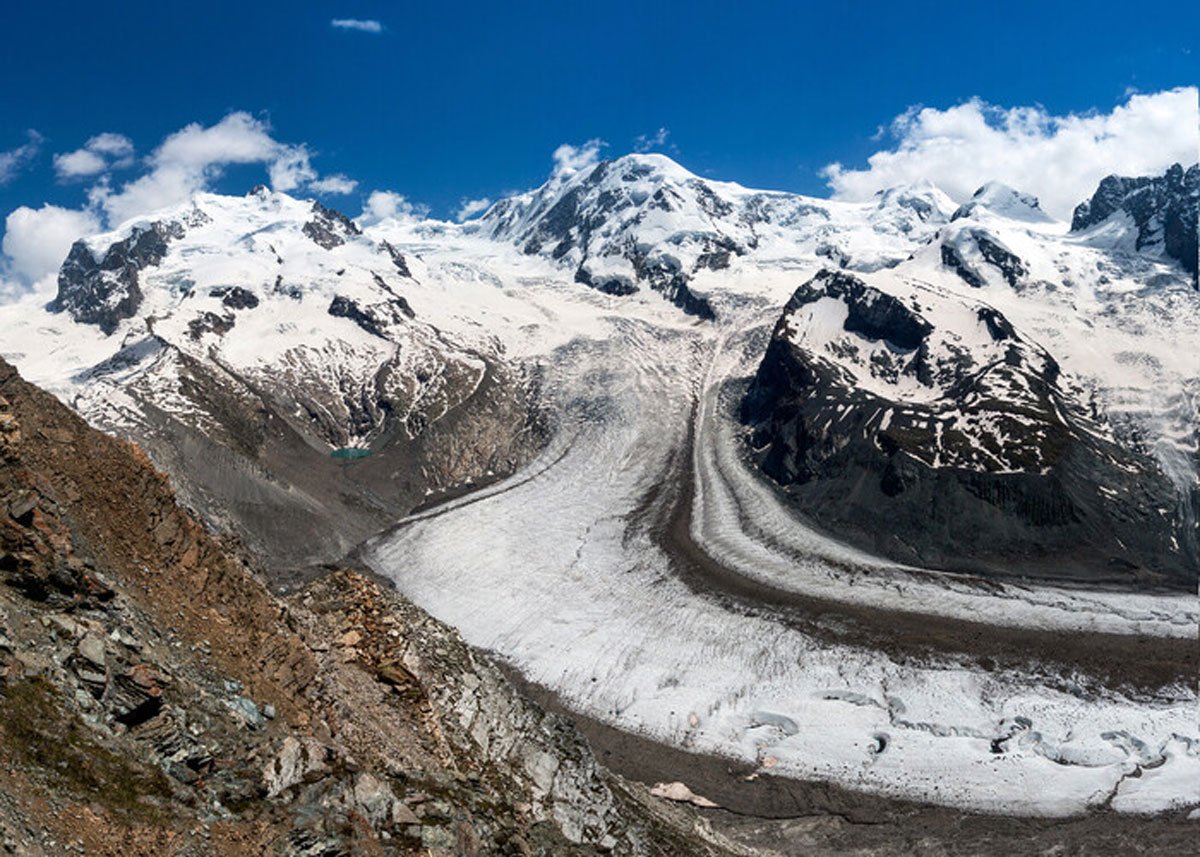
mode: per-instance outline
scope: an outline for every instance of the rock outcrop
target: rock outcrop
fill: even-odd
[[[1192,275],[1194,285],[1198,283],[1198,213],[1200,209],[1200,165],[1194,164],[1185,170],[1181,164],[1174,164],[1162,176],[1146,177],[1126,177],[1111,175],[1103,179],[1093,196],[1075,209],[1070,227],[1075,233],[1098,225],[1121,213],[1129,217],[1136,229],[1135,248],[1140,251],[1158,250],[1178,263]]]
[[[885,293],[850,274],[824,271],[798,289],[786,306],[740,409],[754,460],[803,512],[833,531],[900,560],[945,569],[1086,582],[1140,589],[1161,586],[1191,590],[1197,583],[1197,563],[1188,543],[1186,504],[1152,458],[1115,444],[1047,352],[1030,342],[996,309],[923,291]]]
[[[166,254],[169,240],[183,236],[183,226],[178,223],[153,222],[147,226],[135,226],[127,237],[113,244],[97,256],[86,240],[77,241],[72,247],[60,271],[57,294],[50,306],[52,311],[69,313],[76,321],[96,325],[107,334],[113,333],[121,322],[136,315],[144,299],[138,276],[144,268],[159,264]]]

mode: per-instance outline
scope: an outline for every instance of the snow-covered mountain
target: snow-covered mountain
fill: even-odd
[[[190,204],[76,243],[62,267],[56,295],[43,312],[8,313],[6,352],[98,426],[136,438],[172,473],[191,502],[233,524],[270,555],[299,563],[338,557],[361,539],[436,491],[513,469],[535,444],[522,369],[505,361],[495,339],[476,329],[453,297],[430,291],[424,266],[383,239],[366,238],[356,224],[332,209],[258,188],[243,198],[200,194]],[[356,467],[356,458],[370,453],[371,467]]]
[[[853,532],[877,550],[918,564],[998,570],[1041,568],[1049,577],[1140,580],[1193,588],[1197,572],[1195,507],[1200,494],[1196,445],[1197,340],[1194,330],[1200,308],[1186,273],[1162,249],[1162,223],[1174,223],[1182,206],[1178,195],[1161,190],[1179,186],[1183,170],[1174,167],[1164,179],[1106,181],[1092,203],[1080,206],[1071,231],[1045,214],[1034,198],[1001,185],[985,185],[929,241],[895,269],[853,276],[824,270],[792,294],[741,409],[758,462],[804,511],[837,532]],[[1150,191],[1157,193],[1154,211],[1137,214],[1153,239],[1130,243],[1127,207],[1145,205]],[[1114,197],[1115,187],[1141,188],[1131,194]]]
[[[1074,212],[1071,228],[1073,232],[1096,230],[1110,233],[1109,241],[1125,232],[1128,236],[1123,243],[1141,253],[1157,253],[1176,261],[1192,274],[1193,285],[1200,287],[1197,277],[1198,267],[1197,220],[1200,203],[1200,165],[1193,165],[1186,170],[1177,163],[1162,176],[1128,178],[1113,175],[1104,179],[1091,199],[1081,203]]]
[[[1194,676],[1195,603],[1200,301],[1189,270],[1154,240],[1137,242],[1139,209],[1098,205],[1080,229],[1048,217],[1028,194],[993,183],[957,206],[932,186],[899,188],[862,203],[830,202],[702,180],[660,156],[631,156],[554,179],[465,225],[403,219],[356,222],[315,203],[259,189],[241,198],[208,194],[75,244],[55,291],[0,308],[3,356],[99,426],[137,440],[203,517],[246,538],[278,573],[354,555],[435,615],[592,718],[685,749],[736,758],[754,770],[991,812],[1062,814],[1102,807],[1138,813],[1193,806],[1197,769]],[[1174,200],[1144,220],[1152,237]]]
[[[863,204],[821,200],[701,179],[661,155],[632,155],[553,177],[539,189],[499,202],[468,225],[392,220],[363,227],[330,208],[259,188],[240,198],[201,193],[191,202],[75,244],[63,265],[53,301],[2,307],[6,356],[101,427],[136,438],[172,473],[196,507],[240,528],[248,539],[299,564],[332,558],[429,495],[510,473],[536,451],[558,418],[541,400],[541,380],[559,348],[605,335],[616,318],[666,329],[702,324],[703,338],[737,334],[749,349],[732,372],[758,376],[743,409],[762,466],[805,512],[846,536],[905,560],[992,570],[1020,558],[1022,573],[1063,564],[1062,552],[1084,539],[1098,548],[1065,564],[1086,578],[1195,573],[1187,522],[1194,502],[1196,365],[1177,344],[1195,336],[1196,298],[1175,252],[1180,217],[1195,229],[1195,168],[1156,179],[1108,179],[1071,226],[1052,220],[1029,195],[991,183],[958,207],[932,184],[892,189]],[[786,303],[765,356],[747,335],[770,325]],[[973,518],[947,499],[958,490],[979,516]],[[991,526],[990,541],[963,527]],[[937,515],[927,516],[931,496],[943,497]]]
[[[537,190],[497,202],[472,228],[493,239],[515,243],[525,254],[549,256],[570,272],[576,281],[615,295],[629,294],[649,286],[692,315],[712,320],[714,311],[706,298],[693,292],[688,286],[700,271],[724,271],[751,254],[757,259],[819,257],[854,270],[871,270],[896,264],[947,220],[954,207],[952,201],[931,184],[887,191],[869,203],[842,203],[785,193],[750,190],[735,184],[702,180],[663,155],[630,155],[550,180]]]

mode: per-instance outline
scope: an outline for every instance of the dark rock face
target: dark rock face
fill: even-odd
[[[407,263],[407,261],[403,254],[387,241],[383,241],[380,246],[384,250],[388,253],[391,258],[393,263],[400,275],[405,278],[412,279],[412,275]]]
[[[951,269],[969,285],[975,288],[981,288],[986,286],[986,281],[966,263],[956,248],[943,244],[940,249],[942,264]]]
[[[361,231],[357,225],[342,213],[314,201],[312,211],[313,219],[305,223],[302,229],[303,233],[321,247],[328,250],[345,243],[351,237],[361,235]]]
[[[786,307],[740,409],[753,460],[799,510],[836,535],[905,562],[949,570],[1072,581],[1125,588],[1196,588],[1198,558],[1175,545],[1187,545],[1185,503],[1149,456],[1117,447],[1091,422],[1085,407],[1060,385],[1058,365],[1046,352],[1022,339],[1009,321],[994,309],[980,306],[976,315],[994,344],[987,353],[950,350],[927,316],[846,273],[825,271],[798,289]],[[793,337],[811,305],[830,298],[845,305],[844,332],[822,348]],[[850,369],[867,366],[876,379],[926,387],[929,394],[899,401],[856,381]],[[870,354],[856,363],[843,357]]]
[[[190,320],[188,324],[188,334],[194,340],[199,340],[205,333],[212,332],[222,337],[235,327],[235,317],[230,313],[219,315],[210,311],[206,311],[201,315]]]
[[[393,300],[364,306],[352,299],[339,295],[334,298],[328,310],[330,315],[349,319],[370,334],[387,339],[387,328],[393,325],[400,324],[405,318],[410,319],[415,315],[405,299],[396,295]]]
[[[138,273],[147,267],[158,265],[166,255],[169,240],[183,237],[183,225],[176,223],[155,222],[147,226],[136,226],[128,237],[114,244],[97,259],[85,241],[79,241],[74,244],[59,273],[58,293],[48,308],[54,312],[67,312],[78,322],[98,325],[107,335],[113,333],[120,323],[136,314],[143,300]]]
[[[916,351],[933,329],[930,324],[895,298],[870,287],[853,275],[823,273],[797,289],[785,307],[785,315],[805,305],[826,297],[840,298],[846,306],[848,314],[843,326],[846,331],[860,334],[869,339],[885,341],[902,351]]]
[[[251,291],[239,286],[229,286],[213,289],[209,292],[210,296],[222,298],[222,304],[229,309],[239,310],[252,309],[258,306],[259,300]]]
[[[387,338],[378,320],[370,313],[364,310],[357,302],[352,299],[339,295],[334,298],[328,310],[331,316],[346,318],[354,322],[365,331],[381,338]]]
[[[619,276],[595,276],[588,270],[580,265],[574,275],[574,281],[595,289],[604,293],[616,296],[624,296],[633,294],[639,291],[638,285],[627,277]]]
[[[1017,288],[1028,275],[1028,270],[1022,260],[983,229],[966,229],[954,233],[952,238],[943,238],[940,250],[942,264],[952,270],[969,285],[975,288],[983,288],[988,284],[982,268],[972,264],[964,255],[965,254],[997,270],[1010,287]]]
[[[416,314],[406,299],[389,286],[385,280],[379,274],[373,273],[374,282],[383,290],[392,296],[395,307],[405,316],[410,319],[415,318]]]
[[[1020,258],[989,237],[985,232],[978,231],[974,233],[974,238],[982,256],[987,262],[997,268],[1010,286],[1016,287],[1028,272]]]
[[[1138,229],[1136,249],[1160,246],[1167,256],[1178,261],[1185,270],[1192,274],[1194,284],[1198,283],[1198,212],[1200,208],[1200,165],[1193,165],[1186,170],[1176,163],[1160,177],[1124,177],[1113,175],[1103,179],[1094,195],[1074,210],[1071,231],[1082,231],[1103,222],[1120,211],[1129,215]]]

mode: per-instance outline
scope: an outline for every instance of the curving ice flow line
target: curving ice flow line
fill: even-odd
[[[840,543],[810,527],[785,508],[776,493],[762,477],[751,473],[738,451],[742,442],[719,400],[723,379],[720,369],[724,336],[714,343],[714,356],[704,377],[702,397],[695,420],[694,477],[697,485],[692,510],[691,536],[711,557],[738,574],[796,593],[865,605],[885,611],[906,611],[1007,626],[1096,633],[1130,634],[1195,639],[1200,625],[1200,601],[1192,595],[1148,595],[1092,592],[1049,586],[1031,586],[991,581],[981,588],[975,575],[934,572],[893,563]]]
[[[994,812],[1061,816],[1101,806],[1135,813],[1196,806],[1200,798],[1187,784],[1200,782],[1200,739],[1195,718],[1196,694],[1190,678],[1152,691],[1129,692],[1081,674],[1064,677],[1038,667],[982,669],[957,656],[894,657],[884,650],[815,637],[768,605],[750,610],[688,587],[657,537],[645,498],[667,489],[687,440],[696,393],[702,393],[695,438],[693,536],[717,557],[732,555],[737,573],[755,572],[758,557],[790,586],[821,584],[873,598],[872,589],[841,568],[886,567],[798,530],[789,542],[769,506],[727,456],[737,452],[717,410],[716,392],[730,365],[708,331],[612,323],[592,339],[578,340],[546,361],[546,395],[559,416],[560,434],[527,473],[409,519],[365,550],[365,560],[431,614],[458,628],[470,643],[492,651],[575,709],[610,725],[680,748],[747,761],[782,776],[830,782],[874,793]],[[904,579],[910,571],[891,566],[905,599],[941,595],[957,611],[977,602],[952,587]],[[1072,611],[1025,595],[1004,600],[1005,609],[1021,604],[1026,617],[1074,630]],[[726,513],[731,521],[749,519],[772,538],[757,543],[719,524]],[[1106,624],[1140,622],[1100,602]],[[785,569],[787,557],[808,561]],[[832,549],[836,574],[825,568]]]

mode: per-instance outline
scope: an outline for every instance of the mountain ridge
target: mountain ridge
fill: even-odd
[[[541,412],[538,391],[551,349],[573,337],[588,337],[612,312],[661,324],[760,325],[754,306],[786,303],[804,282],[825,267],[905,290],[906,276],[979,303],[981,316],[963,315],[959,351],[990,347],[973,333],[984,318],[1015,341],[1038,343],[1065,375],[1080,413],[1105,411],[1100,434],[1144,457],[1154,404],[1117,401],[1169,389],[1189,371],[1137,331],[1145,318],[1183,300],[1169,285],[1175,275],[1156,247],[1133,255],[1106,231],[1118,208],[1087,230],[1071,230],[1043,214],[1034,197],[992,182],[959,207],[930,183],[882,191],[867,203],[825,201],[700,179],[664,156],[634,154],[554,177],[540,188],[493,205],[481,218],[463,226],[399,219],[362,225],[325,205],[258,188],[241,198],[202,193],[188,203],[77,243],[65,261],[45,325],[34,314],[16,315],[14,340],[55,354],[39,376],[101,427],[137,437],[178,480],[185,496],[213,520],[299,567],[331,561],[390,520],[438,495],[497,480],[530,462],[552,433],[556,415]],[[1181,404],[1168,408],[1164,453],[1179,473],[1190,453]],[[1083,329],[1098,322],[1122,328],[1125,341],[1097,363]],[[1149,346],[1141,379],[1129,384],[1129,357]],[[935,450],[930,462],[960,460],[947,448]],[[1030,449],[1013,461],[1039,459]],[[1175,477],[1183,497],[1194,490]]]

